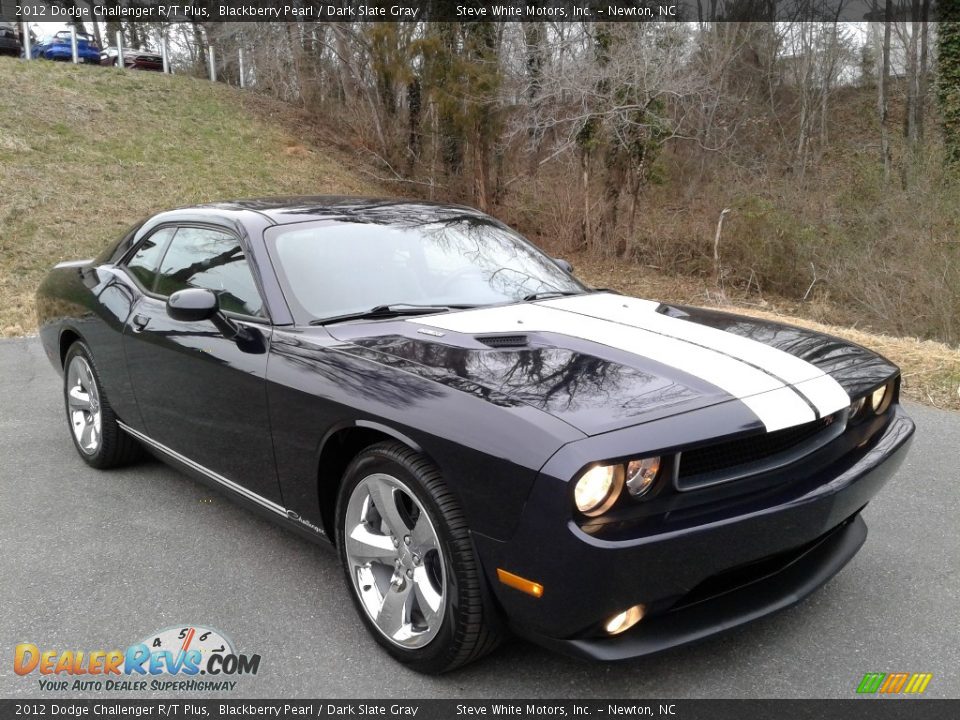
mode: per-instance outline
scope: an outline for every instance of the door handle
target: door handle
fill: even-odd
[[[150,323],[150,318],[144,315],[140,314],[135,314],[132,319],[136,331],[143,330]]]

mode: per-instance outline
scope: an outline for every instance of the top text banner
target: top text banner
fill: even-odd
[[[14,8],[5,0],[1,0],[4,20],[68,22],[72,20],[128,21],[261,22],[269,21],[380,22],[419,22],[423,21],[460,22],[649,22],[653,21],[734,22],[809,21],[883,21],[882,4],[867,0],[675,0],[509,0],[495,2],[484,0],[329,0],[322,2],[311,0],[185,0],[170,3],[159,0],[78,0],[74,2],[55,0],[17,1]],[[893,20],[910,20],[912,8],[920,3],[894,2]],[[936,10],[933,6],[928,19],[936,19]]]

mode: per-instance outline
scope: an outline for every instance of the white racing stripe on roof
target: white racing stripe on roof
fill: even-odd
[[[636,327],[540,304],[514,305],[463,311],[434,316],[411,318],[406,321],[419,325],[471,334],[549,332],[575,337],[625,351],[672,367],[710,383],[743,402],[763,423],[769,432],[815,420],[814,411],[797,393],[773,376],[732,357],[705,347]]]
[[[617,322],[706,347],[741,360],[777,377],[792,386],[803,385],[798,389],[814,405],[821,416],[828,415],[850,405],[850,398],[840,385],[818,367],[795,356],[759,341],[711,327],[654,312],[659,304],[651,301],[602,293],[546,301],[537,304]]]

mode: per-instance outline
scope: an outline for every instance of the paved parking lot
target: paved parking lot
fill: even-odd
[[[122,471],[100,472],[88,468],[74,453],[63,416],[59,381],[35,339],[0,341],[0,667],[0,697],[42,696],[35,674],[21,678],[13,673],[14,645],[28,641],[45,649],[98,651],[124,647],[164,628],[195,623],[223,631],[242,652],[262,655],[260,674],[241,679],[230,697],[413,698],[525,698],[850,697],[864,672],[933,672],[927,696],[960,698],[960,485],[957,467],[960,444],[960,415],[913,405],[908,408],[918,423],[918,437],[902,472],[864,512],[871,533],[863,550],[841,574],[804,604],[725,636],[649,658],[616,665],[591,665],[568,660],[521,642],[513,642],[482,662],[441,678],[419,676],[396,664],[369,639],[345,593],[335,555],[274,526],[156,460]]]

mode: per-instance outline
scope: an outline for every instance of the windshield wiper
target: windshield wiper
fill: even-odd
[[[324,325],[351,320],[372,319],[384,319],[402,316],[411,316],[441,313],[456,309],[465,309],[475,307],[474,305],[460,304],[428,305],[420,305],[401,303],[398,304],[380,305],[368,310],[317,319],[310,321],[309,325]]]
[[[525,302],[529,302],[552,297],[560,297],[578,295],[584,294],[582,291],[564,291],[555,290],[551,291],[543,291],[526,295],[521,299]]]

